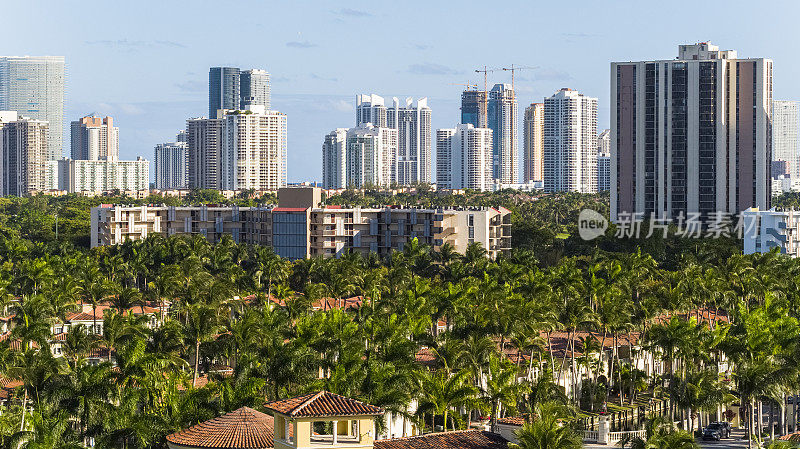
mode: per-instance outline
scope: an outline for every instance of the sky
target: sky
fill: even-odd
[[[737,50],[740,57],[766,57],[774,60],[774,99],[800,100],[800,85],[793,74],[800,73],[800,40],[797,35],[800,1],[645,1],[588,0],[584,1],[383,1],[151,0],[101,2],[0,0],[0,12],[5,18],[0,34],[0,55],[62,55],[66,57],[65,123],[91,113],[113,116],[120,129],[120,152],[123,160],[143,156],[152,161],[155,144],[172,141],[187,119],[207,114],[209,66],[230,66],[266,69],[272,76],[272,108],[288,115],[288,178],[290,182],[321,180],[321,148],[324,135],[338,127],[354,127],[355,94],[374,93],[387,97],[429,97],[433,129],[452,127],[459,121],[461,84],[484,82],[476,68],[534,67],[517,72],[515,83],[520,110],[566,86],[599,99],[598,129],[609,127],[609,62],[675,58],[678,45],[710,40],[721,48]],[[488,75],[488,84],[511,82],[510,72],[499,70]],[[69,154],[69,134],[65,127],[65,154]]]

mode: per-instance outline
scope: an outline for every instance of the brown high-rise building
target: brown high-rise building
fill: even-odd
[[[532,103],[525,109],[523,131],[524,148],[523,149],[523,182],[543,180],[543,149],[544,117],[544,103]]]
[[[83,117],[78,120],[71,122],[71,154],[73,160],[100,160],[115,161],[119,159],[119,128],[114,126],[112,117],[100,117],[92,115]]]
[[[699,213],[704,220],[716,212],[736,214],[750,207],[769,208],[771,192],[770,172],[772,128],[772,60],[761,58],[739,59],[735,51],[721,51],[715,46],[706,42],[693,45],[680,45],[678,59],[611,63],[611,218],[617,222],[621,213],[632,213],[674,219]]]

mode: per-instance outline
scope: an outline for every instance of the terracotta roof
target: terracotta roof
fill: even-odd
[[[796,442],[800,442],[800,432],[794,432],[796,433],[792,433],[779,437],[779,440],[783,441]]]
[[[9,399],[13,394],[14,390],[22,386],[23,384],[22,380],[11,379],[4,377],[0,377],[0,402]]]
[[[415,357],[416,361],[423,364],[431,364],[435,362],[436,358],[435,352],[428,348],[422,348],[416,352]]]
[[[518,426],[522,426],[525,422],[525,421],[524,417],[518,416],[512,416],[514,417],[509,417],[501,418],[497,420],[497,424],[509,425]]]
[[[272,212],[304,212],[308,209],[306,208],[300,208],[282,207],[278,207],[273,209],[272,208]]]
[[[232,412],[208,421],[203,422],[182,431],[167,436],[166,440],[170,443],[190,447],[223,449],[234,448],[273,448],[274,422],[272,416],[257,411],[247,407],[243,407]]]
[[[341,396],[323,390],[322,391],[284,400],[266,403],[265,407],[278,413],[292,417],[349,416],[370,415],[381,415],[385,412],[379,407],[373,406],[354,399]]]
[[[506,449],[508,446],[508,441],[501,436],[487,431],[472,430],[451,432],[435,433],[412,437],[378,440],[374,441],[374,449]]]

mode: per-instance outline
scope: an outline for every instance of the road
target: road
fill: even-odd
[[[719,441],[698,441],[698,442],[702,448],[717,449],[738,449],[747,448],[747,441],[742,439],[744,435],[743,432],[734,431],[731,438],[726,439]],[[590,444],[584,446],[588,449],[599,449],[603,448],[608,449],[616,446],[610,446]]]

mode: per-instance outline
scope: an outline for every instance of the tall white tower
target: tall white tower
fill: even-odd
[[[548,192],[569,191],[584,193],[593,193],[597,191],[597,99],[585,96],[574,90],[565,88],[545,99],[544,120],[544,188]]]

